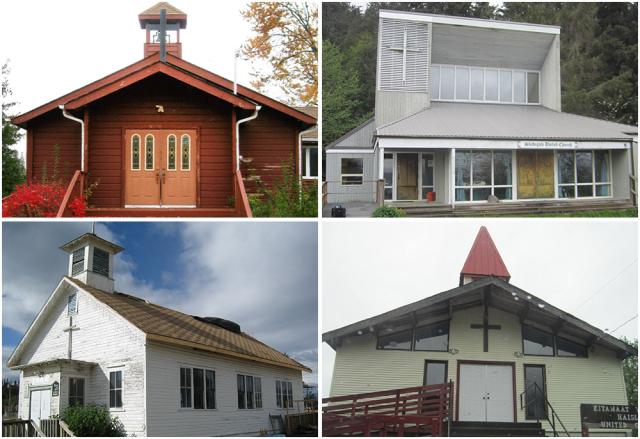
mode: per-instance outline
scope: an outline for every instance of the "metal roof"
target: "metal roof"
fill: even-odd
[[[523,105],[432,102],[431,107],[392,123],[378,128],[377,133],[379,137],[455,138],[478,139],[498,139],[537,140],[541,139],[576,140],[629,141],[633,136],[637,136],[638,128],[634,126],[621,124],[573,114],[555,111],[540,105]]]
[[[479,231],[460,273],[460,281],[462,285],[464,275],[477,276],[493,276],[503,278],[508,282],[510,278],[510,274],[507,269],[486,227],[482,226]]]
[[[342,136],[325,147],[325,149],[340,149],[344,148],[353,149],[371,149],[373,145],[373,137],[375,133],[375,118],[372,117],[346,133]]]

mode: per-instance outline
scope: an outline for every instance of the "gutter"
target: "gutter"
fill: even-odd
[[[258,114],[262,107],[260,105],[256,105],[254,113],[250,116],[246,118],[237,121],[236,124],[236,171],[240,171],[240,158],[241,160],[240,151],[240,134],[239,132],[240,124],[250,121],[257,118]]]
[[[84,141],[84,122],[82,119],[74,117],[66,111],[63,104],[58,107],[61,110],[64,117],[79,123],[81,126],[81,172],[83,173],[85,172],[84,165],[85,160],[84,159],[84,146],[85,142]]]
[[[316,129],[316,126],[313,126],[309,128],[300,132],[298,136],[298,163],[299,177],[303,179],[302,170],[302,137],[303,135]]]

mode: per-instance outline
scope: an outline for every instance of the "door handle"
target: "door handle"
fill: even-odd
[[[162,169],[161,174],[162,178],[162,182],[164,185],[165,181],[165,177],[166,175],[165,169]]]

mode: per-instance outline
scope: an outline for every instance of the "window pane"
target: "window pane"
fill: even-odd
[[[524,354],[531,355],[537,355],[552,356],[554,355],[553,340],[553,335],[529,326],[522,326],[524,350]]]
[[[500,102],[512,102],[512,75],[511,71],[499,71],[500,83]]]
[[[498,188],[494,188],[494,196],[495,196],[500,200],[510,200],[513,198],[512,193],[512,188],[508,187],[501,187],[503,188],[496,187]]]
[[[186,135],[182,135],[182,142],[181,165],[181,170],[190,170],[190,138]]]
[[[575,196],[575,188],[572,184],[571,186],[559,186],[559,197],[562,198],[574,198]]]
[[[455,160],[455,186],[470,186],[471,161],[471,152],[456,151]]]
[[[140,168],[140,140],[139,136],[136,135],[132,137],[132,169],[135,170],[139,170]]]
[[[256,408],[262,408],[262,399],[261,382],[261,378],[259,377],[255,377],[254,379],[255,391],[255,404]]]
[[[597,151],[594,153],[595,167],[595,182],[610,182],[609,167],[609,155],[608,151]]]
[[[384,190],[384,194],[385,200],[392,200],[393,195],[392,193],[393,189],[391,188],[385,188]]]
[[[449,322],[444,322],[439,324],[420,327],[415,329],[415,350],[434,351],[448,351],[448,342]]]
[[[72,276],[82,272],[84,269],[84,260],[85,248],[81,248],[73,252],[72,272]]]
[[[176,137],[172,135],[168,137],[168,169],[171,170],[176,170]]]
[[[491,189],[489,188],[482,188],[474,187],[472,193],[473,191],[473,201],[486,201],[489,197],[491,194]]]
[[[539,73],[527,73],[527,103],[539,103]]]
[[[511,170],[512,162],[512,152],[494,152],[493,156],[494,160],[494,185],[512,185],[512,174]]]
[[[585,183],[592,182],[593,175],[592,174],[592,154],[589,150],[589,152],[576,152],[576,163],[577,183]]]
[[[254,408],[253,401],[254,403],[253,396],[253,377],[251,376],[245,376],[246,397],[247,409],[252,409]]]
[[[238,400],[238,408],[240,409],[244,409],[245,407],[245,383],[244,378],[246,378],[242,375],[237,375]]]
[[[282,396],[281,381],[277,380],[276,383],[276,394],[277,406],[278,408],[282,408]]]
[[[611,194],[611,185],[607,184],[605,185],[596,185],[596,196],[610,196]]]
[[[514,102],[521,103],[525,103],[525,72],[513,72],[513,84]]]
[[[68,314],[76,314],[77,312],[77,293],[74,293],[68,297]]]
[[[574,152],[557,152],[558,165],[559,183],[574,183]]]
[[[469,99],[469,68],[456,68],[456,99],[467,100]]]
[[[152,136],[148,135],[145,139],[146,144],[145,149],[145,170],[154,170],[154,140]]]
[[[426,370],[425,374],[424,385],[430,385],[443,384],[447,382],[446,371],[446,362],[426,361]]]
[[[378,337],[378,349],[407,350],[411,350],[413,334],[413,330],[408,330]]]
[[[527,404],[525,416],[527,420],[540,419],[546,419],[546,405],[544,401],[545,392],[544,375],[544,367],[527,365],[525,368],[525,396]]]
[[[292,386],[292,382],[287,382],[287,391],[288,403],[288,407],[291,408],[293,407],[293,397]]]
[[[587,350],[585,346],[579,344],[569,340],[560,337],[556,337],[557,349],[557,355],[560,356],[576,357],[580,357],[587,358]]]
[[[310,171],[308,175],[308,176],[313,177],[317,177],[318,175],[318,148],[311,148],[309,149],[310,159]]]
[[[485,99],[488,101],[498,101],[498,70],[487,69],[485,72]]]
[[[98,248],[94,248],[93,267],[93,271],[104,276],[109,277],[109,253],[105,251]]]
[[[440,99],[452,100],[454,97],[454,74],[455,72],[453,67],[441,67],[440,80],[441,80]]]
[[[473,67],[470,71],[470,81],[471,85],[470,98],[472,100],[484,100],[484,71],[481,69],[473,69]]]
[[[470,189],[456,189],[455,191],[456,201],[470,201]]]
[[[433,156],[427,155],[422,155],[422,186],[427,186],[432,187],[434,183],[433,182]]]
[[[363,174],[363,158],[341,158],[341,174]]]
[[[591,185],[579,185],[577,191],[578,189],[578,197],[589,197],[593,196],[593,186]]]
[[[476,186],[491,186],[491,152],[473,152],[473,185]]]
[[[393,176],[393,156],[389,154],[385,154],[384,157],[384,176],[385,186],[389,186],[388,187],[392,186]]]
[[[435,67],[435,66],[431,68],[430,88],[431,92],[431,99],[435,100],[439,99],[439,93],[440,71],[440,67]]]
[[[203,369],[193,368],[193,381],[194,403],[194,409],[204,409],[204,382],[203,380],[204,376]]]
[[[215,409],[215,372],[210,370],[206,370],[205,373],[206,395],[206,409]]]

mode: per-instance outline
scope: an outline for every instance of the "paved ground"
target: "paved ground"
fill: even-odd
[[[376,203],[364,202],[347,202],[345,203],[329,203],[323,207],[322,212],[323,217],[331,217],[331,208],[339,204],[346,208],[347,212],[347,217],[371,217],[372,213],[376,209],[377,205]]]

